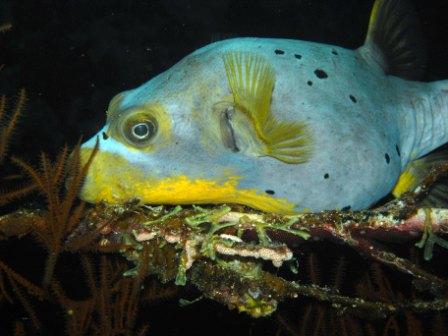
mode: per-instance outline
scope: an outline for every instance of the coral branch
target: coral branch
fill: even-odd
[[[231,206],[191,207],[159,207],[141,206],[136,202],[112,207],[102,203],[90,208],[76,208],[71,210],[55,196],[53,200],[48,198],[49,207],[54,213],[51,217],[46,213],[23,210],[14,214],[0,216],[0,231],[9,236],[15,223],[21,222],[21,216],[36,230],[42,222],[59,218],[52,224],[61,223],[62,227],[51,226],[46,229],[57,233],[58,249],[48,249],[57,256],[61,249],[76,250],[82,241],[90,243],[93,250],[104,249],[119,252],[137,265],[124,273],[128,276],[140,276],[147,273],[156,274],[162,282],[173,281],[178,285],[184,285],[188,282],[200,289],[204,296],[218,301],[229,307],[257,317],[271,314],[282,300],[304,296],[327,302],[340,310],[371,317],[382,317],[402,311],[426,312],[448,309],[448,300],[445,294],[448,288],[448,281],[430,273],[410,261],[378,247],[374,240],[403,241],[415,241],[421,238],[418,246],[424,249],[424,256],[431,256],[435,244],[446,248],[448,244],[439,235],[446,233],[448,226],[448,209],[416,209],[412,200],[395,201],[379,209],[352,212],[342,211],[327,211],[286,216],[248,211],[234,211]],[[437,297],[431,301],[422,300],[385,302],[341,295],[336,288],[332,289],[314,284],[308,285],[291,282],[263,270],[263,265],[268,262],[275,267],[280,267],[286,262],[293,261],[293,251],[310,238],[336,240],[375,260],[394,268],[413,277],[415,285],[421,290],[428,290]],[[55,261],[50,257],[44,283],[50,283]],[[42,181],[35,180],[38,185],[48,185],[48,177],[37,175]],[[44,172],[52,166],[42,158]],[[62,169],[53,169],[57,176],[62,176]],[[79,180],[72,181],[78,187]],[[52,203],[59,205],[64,211],[56,207]],[[52,242],[54,237],[50,235],[48,239]],[[129,305],[129,314],[134,309]]]
[[[288,282],[287,296],[275,292],[279,287],[266,279],[271,275],[258,269],[262,262],[268,259],[276,268],[292,258],[292,251],[288,244],[304,241],[310,237],[337,239],[372,258],[413,276],[419,283],[419,288],[431,289],[435,295],[448,287],[446,281],[428,273],[416,265],[389,252],[380,250],[366,237],[380,237],[402,225],[413,230],[412,234],[403,236],[405,240],[414,239],[431,225],[431,230],[438,232],[445,231],[447,211],[437,209],[417,211],[416,215],[407,220],[398,220],[384,212],[367,211],[355,213],[330,211],[317,214],[305,214],[293,216],[283,216],[268,214],[234,212],[228,207],[201,208],[197,207],[182,209],[178,207],[172,209],[145,207],[130,204],[125,206],[107,207],[108,225],[104,226],[104,218],[99,218],[97,224],[102,226],[102,245],[113,244],[120,234],[127,249],[122,249],[125,256],[141,266],[140,252],[150,245],[152,257],[150,271],[158,275],[161,280],[168,281],[175,279],[178,286],[190,281],[203,291],[204,295],[255,316],[270,314],[276,307],[278,301],[298,295],[308,296],[340,306],[347,310],[354,306],[358,312],[366,311],[369,316],[382,316],[406,309],[417,311],[447,309],[447,300],[443,299],[427,302],[405,302],[393,304],[346,297],[322,287],[297,285]],[[216,267],[220,269],[213,268],[209,278],[194,267]],[[256,298],[251,296],[255,283],[267,285],[257,291]],[[89,227],[95,220],[95,216],[88,216]],[[192,279],[196,271],[203,276]],[[430,221],[426,220],[429,215],[437,220]],[[203,264],[204,258],[212,263]],[[225,284],[224,272],[229,282]],[[219,284],[212,279],[220,279]],[[239,290],[235,283],[241,284]],[[127,274],[133,274],[131,269]],[[101,213],[96,209],[95,214]],[[205,291],[206,285],[210,287]]]

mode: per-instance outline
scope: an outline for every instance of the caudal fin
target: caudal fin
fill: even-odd
[[[416,12],[408,0],[376,0],[373,7],[370,19],[368,31],[365,44],[361,49],[366,48],[374,49],[374,52],[380,60],[376,60],[384,70],[388,74],[411,80],[417,80],[421,79],[425,69],[426,57],[424,45]]]

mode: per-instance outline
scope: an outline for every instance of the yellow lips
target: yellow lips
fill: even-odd
[[[100,151],[96,155],[90,167],[83,187],[80,194],[81,198],[89,202],[98,202],[103,201],[113,204],[119,204],[136,198],[146,204],[194,204],[217,203],[238,203],[269,212],[289,214],[294,213],[294,205],[285,199],[274,198],[250,189],[237,189],[241,177],[235,176],[229,176],[221,181],[217,181],[206,179],[192,179],[185,175],[181,175],[159,179],[151,178],[144,174],[136,167],[119,155]],[[92,150],[83,148],[81,152],[81,161],[85,163]]]

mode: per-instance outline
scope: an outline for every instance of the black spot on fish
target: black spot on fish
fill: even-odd
[[[332,52],[333,55],[338,55],[338,52],[337,51],[333,49]]]
[[[328,179],[329,178],[329,174],[327,173],[324,175],[324,179]]]
[[[399,157],[401,157],[401,154],[399,146],[397,144],[395,145],[396,151]]]
[[[279,55],[283,55],[285,52],[283,50],[277,49],[275,50],[275,54]]]
[[[109,137],[105,132],[102,132],[102,136],[103,140],[107,140]]]
[[[350,98],[353,103],[357,103],[357,101],[356,97],[352,96],[354,95],[349,95]]]
[[[320,69],[316,69],[314,72],[317,77],[321,79],[325,79],[328,78],[328,75],[324,70]]]
[[[386,163],[389,164],[390,162],[390,157],[388,153],[385,154]]]
[[[349,211],[351,208],[351,206],[349,205],[344,207],[340,210],[343,211]]]
[[[269,190],[265,190],[266,193],[270,195],[274,195],[275,193],[275,191],[271,190],[267,189]]]
[[[313,84],[313,82],[312,81],[308,81],[307,84],[308,86],[312,86]]]
[[[302,55],[298,54],[294,54],[294,57],[297,59],[301,59],[302,57]]]

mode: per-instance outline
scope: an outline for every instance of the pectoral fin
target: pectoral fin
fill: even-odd
[[[275,74],[273,69],[265,59],[258,55],[248,53],[232,52],[228,52],[223,56],[228,82],[232,92],[236,109],[244,113],[252,123],[256,134],[259,139],[264,145],[262,151],[264,155],[270,156],[287,163],[295,164],[307,162],[311,155],[311,148],[312,142],[309,128],[306,123],[279,120],[272,114],[271,107],[271,102],[275,81]]]

